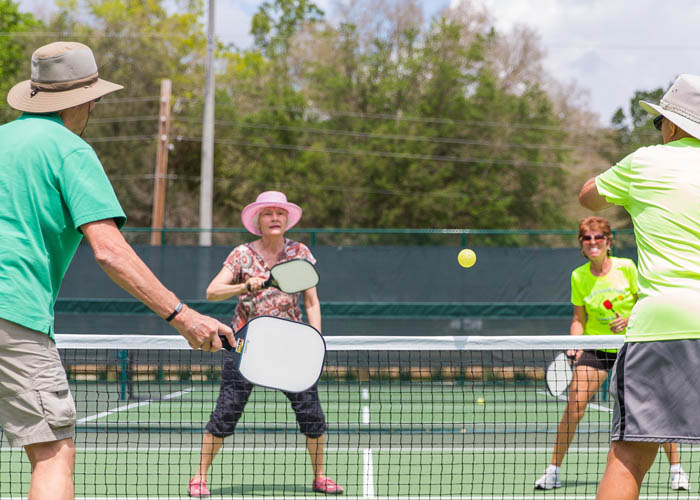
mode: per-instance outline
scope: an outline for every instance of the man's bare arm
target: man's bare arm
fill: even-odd
[[[167,289],[150,270],[124,238],[112,218],[84,224],[80,228],[91,246],[96,260],[105,273],[118,285],[147,306],[162,318],[168,318],[180,301],[174,293]],[[213,318],[202,315],[184,305],[182,309],[170,322],[188,341],[193,348],[214,352],[222,347],[217,334],[224,334],[230,342],[234,343],[233,333],[231,329]]]
[[[599,211],[613,205],[609,203],[599,193],[595,181],[595,177],[592,178],[588,179],[581,189],[579,196],[579,201],[582,206],[593,211]]]

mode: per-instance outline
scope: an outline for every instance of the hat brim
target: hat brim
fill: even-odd
[[[13,108],[20,111],[34,113],[47,113],[60,111],[92,101],[109,93],[123,89],[123,86],[99,78],[94,84],[64,91],[39,91],[32,97],[31,81],[27,80],[19,83],[12,87],[7,96],[7,102]]]
[[[672,111],[663,108],[662,106],[653,104],[646,101],[639,100],[639,104],[644,110],[654,116],[662,115],[673,123],[692,136],[700,139],[700,124]]]
[[[250,232],[261,237],[261,233],[255,223],[259,212],[262,208],[272,207],[277,207],[286,210],[288,215],[288,223],[285,231],[290,229],[300,221],[303,212],[300,206],[290,202],[283,203],[279,202],[253,202],[245,207],[241,214],[242,225]]]

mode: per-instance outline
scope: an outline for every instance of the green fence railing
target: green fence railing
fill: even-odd
[[[539,318],[570,317],[572,312],[570,303],[546,302],[485,302],[481,303],[449,302],[322,302],[321,307],[323,317],[328,318],[417,318],[458,318],[469,317],[492,318]],[[55,309],[56,314],[90,314],[149,315],[153,314],[145,305],[134,299],[60,299],[56,302]],[[203,314],[215,316],[231,316],[236,306],[234,302],[211,302],[200,300],[186,301],[190,307]]]
[[[477,245],[494,246],[500,243],[506,246],[540,245],[547,246],[575,246],[576,229],[438,229],[402,228],[293,228],[287,233],[309,235],[302,239],[312,246],[324,244],[399,244],[403,241],[415,244],[443,244],[448,243],[455,246]],[[255,238],[244,228],[213,228],[209,229],[178,227],[151,228],[147,227],[123,227],[122,232],[132,239],[142,238],[144,242],[149,239],[152,232],[159,232],[161,245],[172,244],[179,244],[188,239],[190,244],[197,244],[199,233],[210,232],[213,238],[218,236],[222,242],[229,243],[232,238],[246,241]],[[633,246],[633,229],[613,230],[614,237],[621,240],[622,246]]]

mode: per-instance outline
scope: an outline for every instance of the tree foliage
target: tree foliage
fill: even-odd
[[[0,32],[5,36],[0,36],[0,95],[5,96],[9,90],[15,83],[28,78],[29,72],[22,73],[23,68],[28,67],[26,62],[33,49],[31,45],[31,37],[24,36],[32,31],[40,29],[42,25],[40,21],[36,20],[33,15],[19,12],[19,5],[11,0],[0,0]],[[3,105],[0,110],[2,121],[6,121],[16,114]]]
[[[130,225],[145,226],[150,225],[157,140],[160,86],[161,79],[170,78],[176,99],[201,101],[204,76],[203,63],[206,39],[201,23],[202,5],[200,0],[181,2],[178,12],[169,12],[162,1],[69,0],[60,3],[58,12],[49,27],[50,32],[66,33],[68,38],[89,45],[95,54],[101,77],[123,85],[125,89],[110,95],[101,101],[96,108],[85,136],[98,153],[126,211]],[[166,220],[169,225],[190,225],[198,208],[192,197],[194,186],[185,182],[168,182],[168,215]],[[169,170],[174,176],[178,173],[178,157],[174,157]],[[199,161],[188,153],[188,160]]]
[[[279,189],[303,206],[305,227],[550,228],[568,224],[560,207],[567,201],[568,149],[561,147],[569,133],[563,125],[576,109],[555,104],[545,88],[537,37],[523,28],[511,34],[496,33],[486,12],[463,2],[461,8],[446,11],[426,24],[417,1],[354,0],[336,24],[327,23],[324,13],[310,0],[266,0],[253,17],[251,29],[255,44],[247,49],[217,45],[214,222],[216,226],[240,226],[240,210],[262,190]],[[160,80],[168,77],[174,84],[166,226],[197,226],[198,210],[205,43],[202,0],[180,1],[178,10],[167,9],[165,0],[65,0],[46,30],[90,45],[97,57],[101,76],[124,85],[126,89],[101,101],[85,135],[98,152],[133,225],[150,226]],[[4,68],[25,57],[3,49],[1,56],[11,60]],[[36,46],[53,40],[38,35],[31,40]]]
[[[262,48],[233,56],[219,80],[232,89],[230,115],[217,111],[217,118],[234,126],[217,128],[217,137],[237,147],[237,160],[219,168],[223,178],[230,179],[222,188],[229,194],[226,225],[236,225],[239,207],[262,189],[284,189],[291,199],[303,200],[306,225],[317,227],[553,227],[564,222],[556,205],[562,201],[565,153],[548,147],[564,140],[566,136],[547,96],[538,83],[528,79],[504,85],[489,54],[500,40],[490,27],[468,30],[458,20],[440,16],[426,28],[402,15],[394,19],[387,18],[372,39],[349,19],[335,27],[315,20],[287,23],[300,29],[290,40],[285,61],[289,71],[283,81],[265,73],[264,66],[276,64]]]
[[[659,133],[654,129],[650,114],[645,111],[639,104],[639,100],[658,103],[666,91],[660,87],[652,90],[636,90],[629,101],[627,113],[622,107],[618,108],[611,119],[613,143],[626,155],[642,146],[661,143],[662,139]],[[609,161],[616,161],[621,158],[615,158],[608,154]]]

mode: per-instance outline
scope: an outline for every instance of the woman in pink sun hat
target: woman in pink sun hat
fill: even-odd
[[[250,232],[258,236],[262,236],[258,223],[258,218],[263,208],[279,208],[285,211],[287,215],[287,226],[282,229],[286,230],[291,228],[298,223],[302,215],[302,209],[297,205],[288,201],[284,193],[276,191],[267,191],[262,193],[257,197],[256,201],[247,205],[242,211],[241,216],[243,226]]]
[[[239,296],[232,322],[233,329],[238,330],[249,320],[262,315],[269,315],[301,322],[302,312],[299,303],[299,294],[287,294],[274,287],[262,288],[263,283],[269,278],[271,268],[278,263],[299,258],[315,263],[315,259],[306,245],[286,238],[285,231],[297,224],[302,215],[302,208],[288,201],[284,193],[276,191],[267,191],[260,194],[255,201],[244,208],[241,215],[242,222],[246,230],[262,238],[238,246],[228,255],[221,270],[208,286],[206,294],[208,300],[217,301]],[[225,356],[220,391],[216,406],[210,417],[203,438],[198,470],[188,484],[188,494],[193,497],[204,497],[210,494],[206,483],[209,467],[223,444],[224,438],[233,434],[253,388],[238,372],[230,356]],[[316,385],[309,389],[300,393],[284,393],[290,401],[302,434],[306,435],[306,444],[314,476],[312,490],[319,493],[342,494],[344,489],[324,474],[324,435],[327,428]],[[316,288],[304,291],[304,304],[309,324],[321,332],[321,310]]]

